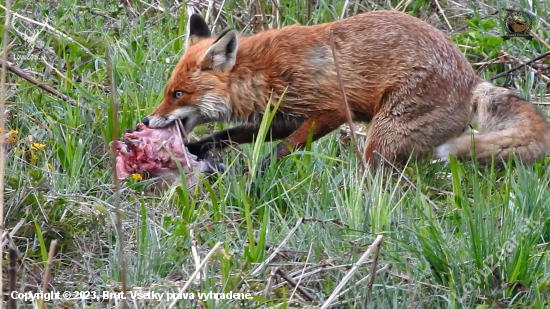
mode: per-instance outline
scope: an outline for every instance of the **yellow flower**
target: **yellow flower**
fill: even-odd
[[[18,139],[17,135],[18,133],[18,131],[16,130],[10,130],[6,135],[6,139],[8,143],[8,144],[12,145],[16,143],[17,143]]]
[[[34,164],[37,160],[37,157],[34,153],[30,158],[30,160],[29,158],[30,163]]]
[[[43,150],[45,148],[45,144],[33,143],[31,147],[31,150],[35,151],[38,150]]]
[[[22,155],[24,154],[24,151],[17,147],[14,147],[14,150],[17,154]]]
[[[142,176],[140,174],[136,173],[131,176],[134,180],[138,181],[142,180]]]
[[[49,169],[51,169],[49,170],[53,169],[53,165],[50,163],[47,164],[48,168]]]

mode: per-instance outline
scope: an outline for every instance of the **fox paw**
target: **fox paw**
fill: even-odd
[[[435,153],[435,157],[439,160],[441,160],[447,163],[449,163],[450,160],[449,155],[452,154],[456,156],[456,151],[457,151],[456,147],[453,142],[448,142],[444,144],[437,147]]]
[[[185,144],[185,146],[190,153],[196,156],[200,160],[208,159],[210,158],[217,157],[215,154],[216,151],[207,145],[207,144],[199,142],[195,142],[191,143]]]

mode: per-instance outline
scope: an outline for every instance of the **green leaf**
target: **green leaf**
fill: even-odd
[[[491,36],[486,38],[486,44],[491,47],[496,47],[502,44],[503,40],[502,37],[493,37]]]
[[[48,258],[48,252],[46,248],[46,246],[42,233],[41,229],[37,221],[35,220],[34,219],[34,224],[36,229],[36,233],[39,241],[39,245],[42,258],[43,262],[47,262]]]
[[[83,88],[83,87],[76,83],[73,83],[73,85],[81,95],[91,102],[95,104],[103,105],[103,102],[91,94]]]
[[[495,22],[493,20],[487,19],[481,22],[482,29],[487,30],[495,28],[497,26]]]
[[[474,19],[467,19],[466,21],[467,25],[471,28],[476,28],[480,25],[479,24],[478,20]]]

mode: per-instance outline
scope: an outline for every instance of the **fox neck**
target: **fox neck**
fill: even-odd
[[[266,85],[265,79],[262,73],[246,70],[248,72],[244,74],[242,73],[243,69],[236,66],[235,71],[231,76],[228,87],[229,98],[232,112],[231,121],[236,122],[255,122],[258,115],[264,112],[268,98],[265,93]]]
[[[277,45],[273,40],[273,33],[279,30],[269,30],[252,36],[242,37],[239,38],[239,49],[237,55],[237,61],[230,74],[228,84],[228,90],[232,113],[232,121],[237,122],[259,122],[266,109],[266,105],[269,104],[273,107],[286,88],[277,78],[280,74],[272,68],[279,66],[275,65],[278,59],[276,51]]]

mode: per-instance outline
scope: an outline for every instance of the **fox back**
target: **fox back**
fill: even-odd
[[[197,112],[201,114],[196,124],[206,121],[252,121],[262,114],[271,96],[274,101],[286,91],[280,109],[284,115],[307,118],[313,113],[331,110],[337,105],[341,105],[341,96],[328,37],[330,31],[334,32],[335,44],[347,96],[356,117],[362,120],[370,120],[391,92],[411,90],[423,83],[441,91],[428,95],[450,97],[456,101],[467,102],[470,96],[468,86],[475,82],[475,74],[456,46],[443,34],[431,26],[417,19],[401,13],[390,11],[378,11],[359,15],[338,21],[314,26],[290,26],[282,29],[265,31],[252,36],[238,37],[232,30],[219,37],[190,37],[185,55],[181,58],[167,84],[164,99],[161,104],[152,114],[151,125],[155,126],[154,116],[160,116],[169,120],[184,114]],[[467,86],[449,88],[449,84]],[[176,97],[176,91],[182,91],[181,97]]]

